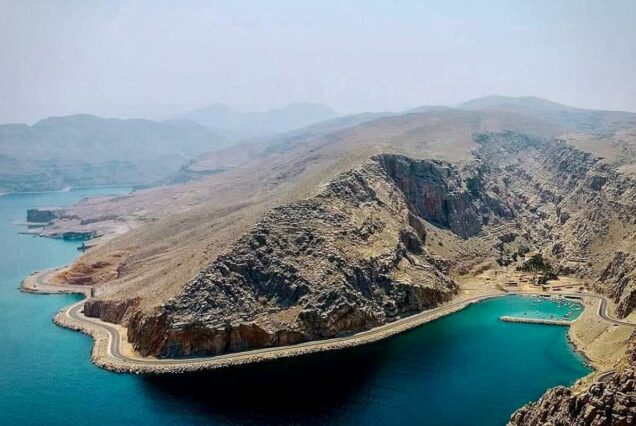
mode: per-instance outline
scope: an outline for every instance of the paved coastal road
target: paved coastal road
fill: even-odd
[[[592,296],[600,300],[599,306],[597,314],[603,319],[616,325],[623,325],[631,327],[636,327],[636,324],[626,321],[615,319],[608,316],[607,310],[608,300],[605,296],[594,295]]]
[[[56,268],[35,273],[28,277],[22,282],[21,287],[22,290],[27,292],[48,294],[55,293],[70,293],[83,294],[87,297],[91,297],[91,287],[84,287],[76,285],[68,285],[51,283],[51,276],[64,268]]]
[[[311,349],[320,348],[334,343],[352,341],[356,339],[369,338],[386,334],[390,330],[399,326],[405,326],[411,324],[416,324],[425,318],[433,317],[442,312],[458,307],[490,298],[503,296],[501,293],[479,296],[447,304],[437,308],[398,320],[392,323],[369,330],[345,337],[306,342],[300,344],[260,349],[208,357],[172,359],[163,359],[132,357],[123,354],[120,345],[121,339],[119,330],[115,327],[100,320],[84,316],[82,312],[85,299],[67,308],[65,314],[75,321],[86,322],[104,329],[109,333],[108,356],[120,362],[136,365],[191,365],[204,364],[212,361],[231,360],[261,354],[284,353],[295,348]]]
[[[334,343],[352,341],[386,335],[392,329],[399,327],[419,324],[424,319],[434,317],[439,314],[468,304],[495,297],[499,297],[506,294],[497,293],[474,297],[447,304],[437,308],[398,320],[392,323],[346,337],[307,342],[295,345],[259,349],[244,352],[205,357],[174,359],[160,359],[131,356],[122,353],[120,331],[117,327],[97,319],[84,316],[82,312],[85,300],[77,303],[67,308],[65,314],[70,318],[79,322],[89,323],[107,331],[109,336],[107,353],[109,357],[118,362],[135,366],[170,366],[207,364],[212,361],[230,361],[260,354],[269,354],[284,353],[291,350],[300,348],[307,349],[319,349]],[[563,296],[590,297],[600,301],[597,313],[600,318],[614,324],[636,327],[636,324],[614,319],[607,315],[607,300],[604,296],[584,293],[575,293],[573,294],[563,294]],[[511,294],[525,294],[523,293],[507,293]]]
[[[617,370],[609,370],[602,373],[598,376],[596,378],[596,382],[603,383],[607,382],[615,375],[616,371]]]
[[[139,370],[144,371],[145,367],[192,367],[208,365],[212,363],[224,364],[248,362],[255,357],[274,358],[355,345],[376,340],[416,326],[447,313],[453,312],[469,304],[484,300],[509,294],[515,295],[532,294],[517,292],[503,293],[499,292],[476,296],[461,300],[454,301],[439,307],[414,315],[397,320],[391,323],[345,337],[306,342],[294,345],[259,349],[235,353],[204,357],[172,359],[159,359],[126,354],[122,347],[121,327],[83,315],[83,308],[87,298],[64,309],[62,314],[74,324],[87,325],[107,332],[106,355],[113,362],[124,369],[139,367]],[[91,290],[70,285],[62,286],[50,283],[50,277],[57,270],[47,270],[31,276],[24,281],[23,286],[26,291],[56,292],[80,292],[91,298]],[[588,293],[564,293],[559,296],[586,297],[599,300],[597,312],[598,317],[612,324],[635,327],[636,324],[612,318],[608,314],[608,301],[604,296]]]

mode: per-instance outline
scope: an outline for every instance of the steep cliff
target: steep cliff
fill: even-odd
[[[442,228],[446,228],[464,239],[479,234],[490,217],[494,214],[503,218],[509,218],[513,215],[511,210],[502,199],[488,192],[484,185],[484,176],[480,167],[464,170],[463,175],[459,174],[454,167],[447,163],[430,161],[412,161],[404,157],[385,155],[377,158],[388,176],[404,195],[413,213],[423,219]]]
[[[520,222],[519,228],[524,228],[528,238],[556,268],[559,274],[571,274],[590,280],[595,290],[608,295],[618,304],[616,315],[625,318],[636,306],[636,296],[634,276],[631,272],[634,265],[633,253],[636,249],[636,186],[633,178],[621,174],[598,158],[591,155],[561,141],[540,144],[504,166],[505,180],[513,197],[514,211]]]
[[[634,262],[633,253],[636,246],[636,185],[632,178],[622,175],[602,161],[563,143],[557,143],[544,151],[541,156],[551,174],[551,181],[557,195],[556,211],[559,223],[553,226],[553,254],[560,263],[562,272],[576,274],[592,281],[596,290],[610,296],[618,305],[616,315],[621,318],[627,316],[636,306],[636,291],[634,277],[631,272]]]
[[[449,300],[457,289],[448,274],[448,266],[461,264],[462,258],[483,259],[498,255],[501,263],[510,262],[522,245],[544,253],[546,261],[557,264],[559,273],[573,273],[611,283],[601,289],[620,302],[618,315],[627,315],[634,306],[629,274],[619,272],[619,263],[605,272],[584,262],[571,263],[572,256],[591,256],[594,245],[601,241],[611,223],[629,212],[629,190],[623,192],[611,211],[606,208],[608,201],[625,184],[621,177],[605,171],[607,177],[602,185],[600,177],[604,169],[596,159],[561,142],[550,142],[510,132],[477,135],[476,159],[460,167],[447,162],[432,160],[417,160],[393,154],[380,154],[361,167],[341,174],[330,180],[316,196],[274,208],[171,298],[151,311],[131,309],[115,316],[129,327],[129,339],[141,354],[168,357],[224,353],[332,337],[367,329]],[[458,237],[457,250],[445,260],[424,246],[430,226]],[[98,299],[87,303],[89,315],[112,318],[111,312],[138,305],[115,300],[113,308]],[[461,251],[473,246],[472,237],[487,243],[467,257]]]
[[[419,161],[396,155],[381,155],[363,167],[341,174],[326,184],[322,191],[315,197],[276,208],[266,215],[225,253],[219,256],[176,296],[150,314],[140,312],[130,313],[128,322],[129,339],[141,354],[167,357],[223,353],[332,337],[364,330],[431,307],[448,300],[456,293],[457,287],[447,274],[447,267],[424,248],[428,221],[463,238],[478,234],[490,217],[511,215],[510,208],[495,194],[471,193],[469,181],[475,178],[473,169],[461,170],[451,164],[437,161]],[[118,311],[96,300],[87,302],[87,314],[104,318],[106,312]]]
[[[620,251],[618,251],[599,276],[599,282],[598,287],[602,287],[617,304],[616,313],[619,317],[626,317],[636,306],[636,258],[633,254]]]

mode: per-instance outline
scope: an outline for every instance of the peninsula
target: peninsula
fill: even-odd
[[[632,276],[636,239],[632,202],[636,195],[630,166],[635,159],[629,137],[636,128],[636,114],[577,109],[532,98],[494,98],[473,100],[457,108],[447,108],[334,123],[250,147],[238,163],[236,153],[244,147],[232,147],[213,164],[217,168],[224,157],[233,165],[219,173],[187,183],[138,191],[125,197],[82,202],[73,208],[55,211],[55,217],[35,232],[54,237],[67,232],[99,236],[73,265],[26,279],[27,289],[49,291],[55,286],[87,293],[89,297],[56,315],[56,323],[94,336],[93,362],[110,370],[141,373],[194,371],[349,347],[375,341],[434,319],[482,299],[517,293],[578,297],[590,308],[570,329],[570,338],[604,377],[623,358],[633,326],[636,288]]]

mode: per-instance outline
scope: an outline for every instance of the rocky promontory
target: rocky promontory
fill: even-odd
[[[150,314],[132,311],[122,317],[127,321],[130,341],[141,354],[168,357],[218,354],[340,336],[362,331],[435,306],[452,298],[458,287],[448,275],[447,266],[425,248],[428,223],[448,229],[462,239],[480,233],[485,217],[511,214],[510,209],[495,193],[471,194],[466,181],[475,177],[471,170],[462,171],[449,163],[429,160],[422,161],[394,155],[382,155],[363,167],[337,176],[315,197],[276,208],[264,217],[228,251],[217,258],[183,289],[181,293]],[[112,319],[108,305],[98,300],[87,301],[86,314]]]
[[[219,354],[340,336],[365,330],[448,301],[457,291],[448,268],[464,274],[474,263],[496,257],[501,266],[517,260],[532,248],[561,273],[592,277],[603,272],[582,262],[570,267],[572,255],[586,256],[604,236],[604,230],[626,213],[627,195],[613,202],[618,207],[611,211],[603,206],[623,182],[617,175],[599,184],[598,160],[559,141],[548,141],[510,132],[476,135],[477,147],[474,161],[461,166],[438,160],[418,160],[394,154],[379,154],[360,167],[340,174],[328,181],[315,196],[274,208],[208,264],[176,294],[157,307],[142,311],[121,299],[88,301],[87,313],[100,318],[114,318],[105,312],[119,311],[115,317],[129,329],[129,340],[142,355],[173,357]],[[625,300],[629,285],[620,285],[613,296]],[[438,241],[434,245],[427,240],[430,229],[437,230]],[[445,249],[442,240],[452,244],[453,249]],[[629,302],[625,304],[625,315],[633,306]],[[622,279],[607,272],[607,279]]]

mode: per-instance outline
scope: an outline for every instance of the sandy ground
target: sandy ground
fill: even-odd
[[[593,373],[577,382],[574,387],[575,392],[587,389],[588,385],[606,372],[614,369],[624,355],[629,344],[629,339],[634,329],[628,326],[611,324],[597,316],[598,300],[584,300],[585,310],[569,329],[568,336],[571,342],[578,351],[584,355],[589,365],[595,369]]]

